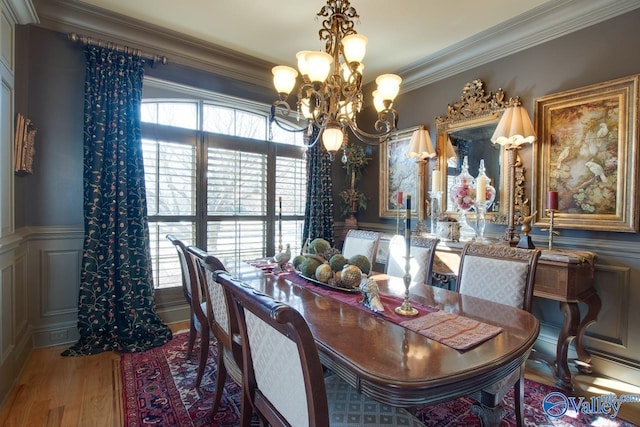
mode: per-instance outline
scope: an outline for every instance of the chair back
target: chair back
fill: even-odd
[[[363,255],[367,257],[371,263],[372,269],[376,261],[376,256],[380,238],[380,234],[376,232],[363,230],[355,230],[353,229],[348,231],[343,244],[342,253],[347,259],[354,255]]]
[[[221,271],[227,271],[224,265],[218,258],[195,246],[189,246],[187,249],[189,254],[193,256],[198,266],[199,278],[203,289],[206,302],[207,317],[210,329],[222,347],[221,351],[225,351],[225,361],[229,361],[229,355],[234,365],[227,366],[233,379],[240,383],[242,377],[240,369],[242,362],[242,352],[238,328],[238,323],[235,317],[235,311],[230,309],[231,303],[220,284],[215,277],[215,273]]]
[[[201,305],[204,296],[201,288],[195,264],[193,258],[188,254],[186,245],[174,236],[169,233],[166,237],[176,248],[181,267],[182,277],[182,287],[185,298],[190,306],[192,315],[192,321],[198,322],[201,325],[207,325],[207,319]]]
[[[531,311],[531,307],[536,268],[541,253],[539,249],[523,249],[502,244],[484,244],[471,242],[466,244],[462,251],[456,290],[462,294],[469,295]]]
[[[432,269],[435,256],[436,247],[439,242],[439,238],[433,238],[418,236],[411,238],[410,269],[411,279],[412,283],[416,283],[431,284]],[[388,255],[386,266],[386,274],[398,277],[403,277],[405,273],[406,255],[406,244],[404,236],[400,235],[395,235],[390,239]]]
[[[215,275],[217,280],[234,301],[238,314],[239,326],[243,347],[244,392],[247,393],[255,411],[266,424],[273,426],[328,426],[328,406],[323,371],[314,339],[306,322],[299,312],[287,305],[279,302],[234,279],[227,273],[218,271]]]

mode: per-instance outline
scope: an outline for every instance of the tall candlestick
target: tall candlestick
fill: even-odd
[[[558,191],[549,191],[547,197],[547,209],[552,210],[558,210]]]
[[[410,230],[411,228],[411,195],[407,195],[406,198],[406,229]]]
[[[282,198],[283,197],[279,196],[279,221],[278,225],[279,229],[279,250],[281,253],[283,248],[282,245]]]
[[[434,169],[432,172],[432,184],[431,189],[432,193],[442,192],[441,191],[441,171],[438,169]]]
[[[405,294],[403,302],[400,306],[395,308],[395,313],[405,316],[414,316],[418,314],[418,311],[411,304],[409,300],[409,289],[411,281],[411,268],[411,256],[410,252],[411,246],[410,240],[411,232],[411,195],[406,195],[406,218],[405,241],[406,245],[405,258],[405,273],[403,279],[405,287]]]

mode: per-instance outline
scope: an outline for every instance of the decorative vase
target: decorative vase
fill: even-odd
[[[467,212],[475,206],[476,194],[475,180],[468,170],[468,157],[464,156],[461,173],[454,178],[454,183],[449,192],[450,199],[460,213],[460,236],[461,240],[470,240],[474,238],[476,234],[474,228],[469,225],[467,219]]]

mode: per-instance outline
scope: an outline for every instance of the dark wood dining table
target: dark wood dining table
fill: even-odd
[[[378,401],[395,406],[408,408],[439,403],[486,390],[522,369],[539,333],[539,321],[526,311],[427,285],[417,284],[410,287],[410,300],[414,305],[432,307],[503,328],[501,333],[468,350],[460,351],[422,335],[369,310],[342,302],[321,291],[321,285],[300,286],[292,278],[291,273],[279,275],[263,271],[246,263],[239,263],[230,269],[236,277],[278,300],[293,306],[303,315],[310,327],[318,347],[322,363],[364,394]],[[383,275],[373,275],[381,293],[398,297],[398,306],[406,291],[402,279]],[[395,307],[385,307],[386,314]]]

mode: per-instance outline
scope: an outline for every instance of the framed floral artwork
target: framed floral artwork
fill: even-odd
[[[418,168],[415,160],[406,156],[412,134],[418,126],[394,132],[389,139],[381,144],[380,151],[379,216],[386,218],[397,218],[399,213],[404,210],[406,205],[401,207],[397,204],[398,193],[402,191],[403,203],[407,194],[412,196],[411,213],[413,218],[417,218],[418,182]]]
[[[535,113],[537,140],[534,144],[536,225],[543,226],[548,224],[550,217],[547,204],[548,191],[558,191],[558,207],[553,219],[555,227],[620,232],[638,232],[638,137],[639,75],[627,77],[542,97],[536,100]]]

